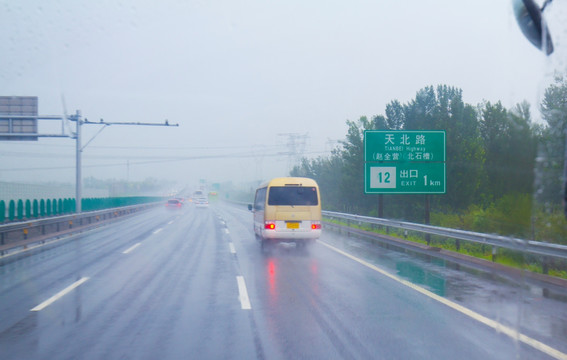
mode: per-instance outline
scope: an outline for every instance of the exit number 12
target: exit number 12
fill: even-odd
[[[397,178],[396,173],[397,175],[396,167],[370,167],[370,188],[396,188]]]

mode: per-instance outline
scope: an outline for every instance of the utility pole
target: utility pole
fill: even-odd
[[[76,137],[75,135],[76,143],[76,197],[75,201],[76,205],[76,212],[81,214],[82,210],[82,162],[81,131],[82,120],[81,119],[81,113],[78,109],[74,117],[76,122]]]
[[[68,120],[76,122],[76,131],[73,137],[75,138],[76,142],[76,212],[79,213],[82,211],[81,205],[82,199],[82,152],[94,139],[97,136],[108,126],[113,125],[126,125],[149,126],[174,126],[178,128],[179,124],[169,124],[168,119],[163,123],[153,123],[131,122],[107,122],[101,119],[99,122],[90,122],[88,119],[82,120],[81,112],[77,109],[75,115],[67,116]],[[102,125],[104,126],[82,147],[81,131],[81,127],[84,125]]]

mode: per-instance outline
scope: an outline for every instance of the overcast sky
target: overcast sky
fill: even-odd
[[[287,154],[294,151],[310,157],[325,155],[347,134],[345,121],[384,113],[385,105],[395,99],[404,103],[412,99],[421,87],[443,84],[462,88],[465,102],[502,101],[506,108],[528,99],[537,120],[537,105],[555,69],[565,71],[565,2],[555,1],[546,11],[557,51],[548,59],[524,39],[516,25],[509,0],[391,0],[307,1],[303,0],[151,1],[64,1],[0,0],[0,96],[39,96],[39,114],[63,114],[63,99],[68,113],[80,111],[89,121],[163,122],[178,123],[180,127],[109,126],[83,150],[83,177],[141,180],[150,177],[193,183],[202,178],[214,182],[264,179],[287,174],[293,158]],[[0,181],[74,181],[74,140],[43,138],[36,142],[0,142]],[[101,129],[97,124],[83,126],[83,145]],[[61,123],[40,122],[41,133],[61,132]]]

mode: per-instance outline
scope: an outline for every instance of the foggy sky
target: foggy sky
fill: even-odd
[[[141,180],[150,177],[194,183],[200,178],[215,182],[265,179],[286,174],[298,154],[314,158],[328,153],[346,133],[345,121],[384,113],[385,105],[395,99],[404,103],[412,99],[417,91],[425,86],[443,84],[462,88],[465,102],[475,105],[484,100],[501,101],[507,108],[528,99],[535,119],[539,118],[538,104],[555,70],[565,71],[565,4],[555,0],[546,12],[557,53],[547,59],[520,34],[508,0],[457,1],[443,0],[373,1],[120,1],[0,1],[0,9],[0,95],[39,96],[39,114],[61,115],[64,111],[62,97],[68,114],[80,110],[88,120],[179,123],[179,127],[110,126],[102,131],[83,151],[83,177]],[[43,138],[36,142],[0,142],[0,181],[75,181],[75,140]],[[62,132],[60,122],[40,122],[40,133]],[[101,129],[96,125],[83,126],[83,145]]]

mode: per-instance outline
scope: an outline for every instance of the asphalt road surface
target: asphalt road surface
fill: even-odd
[[[0,359],[483,359],[567,359],[567,293],[560,289],[545,289],[484,271],[408,253],[389,250],[324,229],[321,239],[307,250],[284,244],[262,252],[252,233],[252,215],[243,207],[213,202],[209,208],[196,208],[188,203],[180,210],[156,209],[44,246],[0,258]]]

